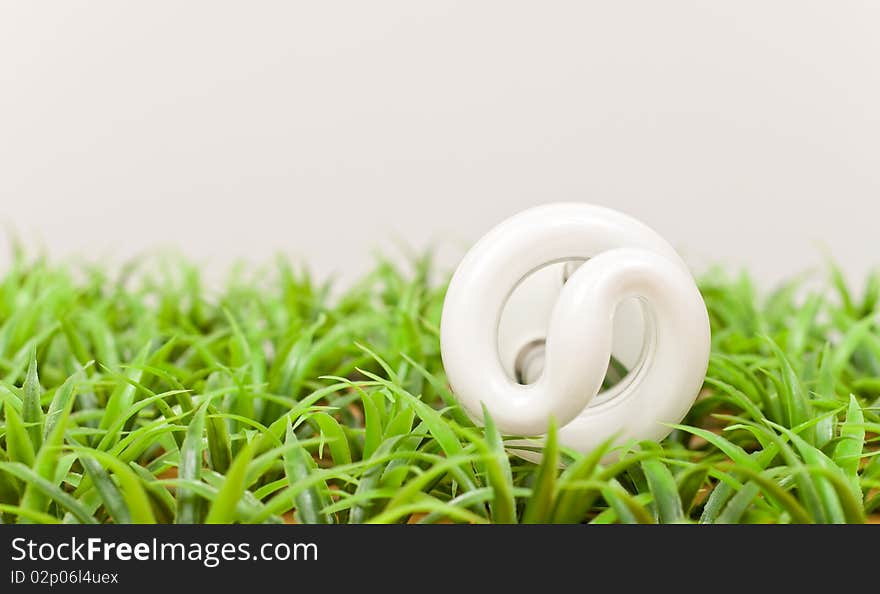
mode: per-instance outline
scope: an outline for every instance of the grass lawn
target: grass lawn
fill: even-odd
[[[552,427],[541,466],[507,455],[498,431],[475,427],[454,403],[440,361],[438,327],[445,287],[432,284],[427,256],[403,270],[383,261],[343,295],[335,295],[283,261],[262,271],[248,266],[233,272],[222,291],[208,291],[195,266],[179,262],[149,268],[134,264],[119,271],[56,264],[18,254],[0,279],[0,516],[3,522],[359,523],[363,522],[768,523],[871,522],[880,506],[880,461],[876,455],[880,428],[880,279],[871,276],[863,294],[853,295],[833,269],[825,288],[816,292],[791,283],[763,296],[746,277],[713,272],[699,280],[712,322],[713,350],[704,391],[681,426],[661,443],[631,444],[613,462],[601,465],[605,450],[582,456],[557,448]]]

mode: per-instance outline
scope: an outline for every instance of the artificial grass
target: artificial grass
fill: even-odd
[[[773,523],[865,522],[880,506],[880,463],[875,455],[880,423],[880,332],[878,328],[878,276],[871,276],[861,297],[854,296],[834,269],[826,287],[810,291],[793,281],[762,298],[745,275],[730,277],[716,270],[699,281],[711,317],[713,350],[704,391],[681,426],[662,442],[623,448],[617,460],[603,465],[604,450],[583,456],[557,448],[552,427],[541,466],[507,455],[494,425],[476,428],[456,406],[445,380],[439,354],[438,325],[445,287],[430,283],[430,257],[420,258],[404,270],[384,261],[340,297],[283,261],[264,270],[239,269],[220,292],[210,293],[195,266],[179,261],[151,272],[138,263],[111,274],[106,268],[61,266],[18,253],[0,283],[0,516],[3,522],[242,522],[358,523],[362,522]]]

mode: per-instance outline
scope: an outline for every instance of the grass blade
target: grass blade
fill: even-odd
[[[200,480],[203,461],[203,440],[207,403],[199,407],[188,426],[181,450],[178,471],[179,478],[185,481],[192,481],[196,482]],[[179,486],[177,492],[176,523],[183,524],[190,524],[197,523],[201,517],[201,499],[191,490],[185,486]]]
[[[236,508],[238,502],[245,494],[247,468],[253,457],[254,449],[254,443],[250,442],[240,450],[238,454],[232,462],[227,472],[223,483],[210,507],[205,523],[210,524],[231,524],[237,519]]]
[[[329,503],[329,498],[325,496],[329,489],[323,481],[315,485],[310,486],[300,491],[295,497],[297,517],[301,523],[310,524],[333,524],[333,518],[322,511]],[[286,451],[284,455],[284,462],[285,472],[291,487],[295,487],[298,482],[305,480],[315,471],[314,463],[308,452],[299,444],[291,424],[287,431],[286,443],[297,446]]]
[[[39,450],[42,444],[43,411],[41,404],[42,389],[40,385],[37,369],[36,346],[32,351],[27,373],[22,389],[22,419],[27,426],[27,431],[32,443],[34,452]]]
[[[100,496],[108,513],[117,524],[129,524],[132,520],[128,507],[122,494],[108,474],[96,459],[84,455],[80,460],[85,470],[88,474]]]
[[[532,496],[528,500],[523,514],[522,523],[527,524],[545,523],[550,521],[556,492],[556,482],[559,465],[559,455],[556,422],[551,422],[549,430],[546,436],[542,453],[542,460],[534,483]]]
[[[661,523],[681,523],[685,520],[685,516],[675,479],[665,464],[656,458],[642,461],[641,466],[647,480],[650,491],[653,497],[657,512],[657,520]]]
[[[352,457],[350,448],[347,437],[338,421],[326,413],[322,412],[317,412],[309,416],[309,420],[317,425],[320,432],[327,444],[334,462],[337,465],[345,465],[352,463]]]
[[[488,483],[494,495],[490,501],[490,509],[493,522],[505,524],[516,524],[516,507],[513,492],[513,482],[509,459],[500,434],[484,404],[483,409],[483,417],[485,425],[485,440],[487,457],[484,463]]]
[[[834,450],[833,459],[847,477],[853,494],[861,501],[862,493],[859,475],[859,466],[866,436],[864,415],[861,407],[855,397],[851,395],[845,420],[840,429],[840,439]]]

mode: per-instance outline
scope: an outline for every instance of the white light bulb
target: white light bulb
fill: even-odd
[[[552,417],[559,426],[559,443],[585,453],[613,437],[616,442],[662,439],[685,416],[702,386],[711,346],[707,310],[690,272],[675,251],[661,236],[635,219],[610,209],[579,203],[558,203],[532,208],[503,221],[475,244],[459,265],[448,287],[441,319],[441,352],[448,379],[460,404],[476,422],[481,422],[483,404],[501,431],[510,435],[539,436],[546,432]],[[613,348],[616,354],[621,343],[631,370],[620,383],[601,393]],[[519,455],[535,458],[521,449]],[[517,382],[517,372],[525,383]]]

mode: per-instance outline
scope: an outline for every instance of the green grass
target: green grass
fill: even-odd
[[[508,456],[495,425],[477,429],[457,406],[447,386],[439,355],[438,325],[445,287],[430,284],[430,258],[419,259],[404,271],[384,261],[340,297],[283,261],[266,269],[239,268],[220,291],[208,291],[196,267],[180,262],[152,268],[135,263],[113,274],[100,267],[61,266],[18,254],[0,281],[0,512],[2,522],[242,522],[358,523],[362,522],[775,523],[864,522],[880,507],[880,460],[875,456],[880,425],[879,277],[871,276],[862,295],[853,295],[837,272],[818,292],[790,283],[762,298],[747,277],[712,272],[700,281],[713,325],[713,351],[703,394],[680,426],[662,443],[631,444],[613,463],[603,464],[605,449],[582,456],[558,447],[552,427],[541,466]]]

